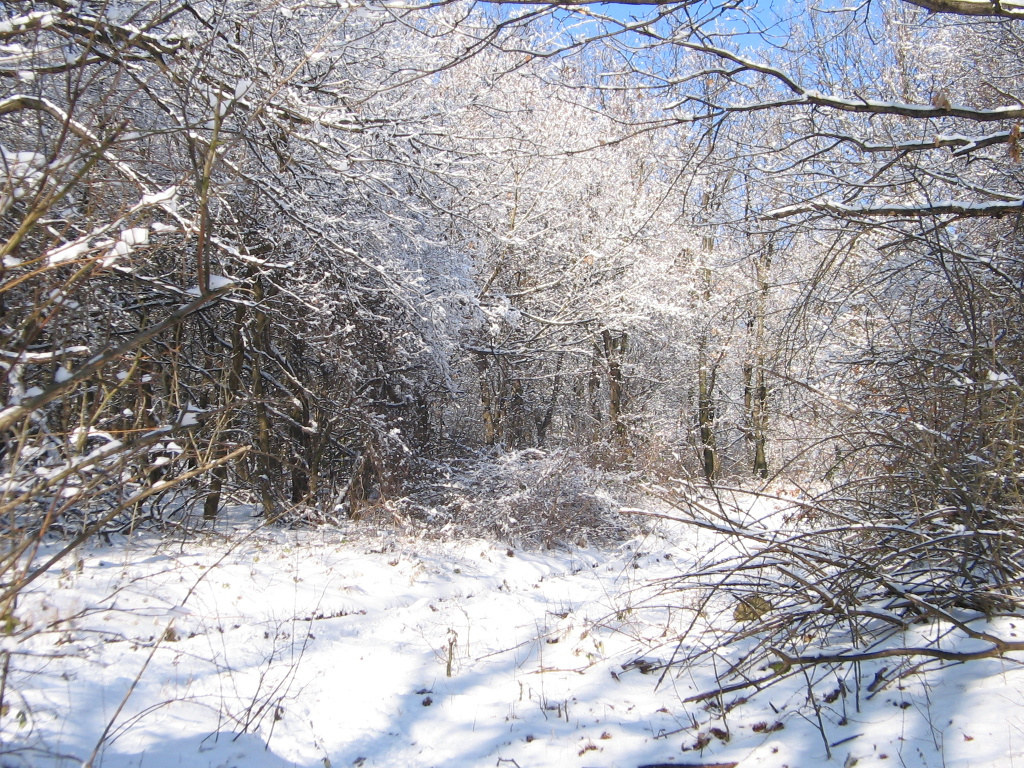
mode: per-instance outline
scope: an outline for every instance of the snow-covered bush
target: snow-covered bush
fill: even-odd
[[[375,503],[364,510],[364,519],[402,526],[428,536],[472,536],[496,538],[517,546],[536,547],[586,546],[595,543],[618,540],[637,531],[637,521],[618,514],[618,509],[631,492],[621,476],[589,466],[580,454],[567,450],[544,451],[537,449],[526,449],[436,464],[420,473],[420,478],[428,478],[420,487],[397,499],[375,498]]]

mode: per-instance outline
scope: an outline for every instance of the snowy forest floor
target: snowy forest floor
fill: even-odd
[[[743,691],[706,702],[683,701],[717,687],[729,650],[697,666],[660,669],[676,650],[678,636],[694,621],[693,596],[659,592],[658,587],[715,555],[712,534],[661,521],[633,540],[602,548],[525,551],[478,539],[427,540],[355,525],[346,530],[288,531],[248,527],[238,519],[216,532],[181,543],[143,536],[81,551],[79,559],[42,577],[21,600],[20,614],[35,630],[13,650],[0,764],[46,766],[102,766],[246,768],[376,766],[630,767],[672,765],[805,766],[1024,766],[1024,670],[1011,659],[993,659],[937,669],[878,687],[883,660],[838,673],[815,669],[757,693]],[[719,624],[732,624],[735,606],[720,594],[700,610]]]

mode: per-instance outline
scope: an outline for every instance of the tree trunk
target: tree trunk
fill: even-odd
[[[543,447],[546,441],[547,433],[550,427],[557,404],[561,387],[562,377],[561,372],[564,359],[564,353],[560,353],[555,364],[555,374],[551,390],[551,394],[543,416],[537,420],[536,427],[537,447]]]
[[[765,325],[770,287],[769,276],[773,253],[773,245],[769,243],[755,260],[757,288],[754,310],[748,321],[748,328],[752,350],[752,362],[744,366],[744,401],[748,424],[746,435],[753,448],[753,474],[765,480],[769,474],[767,459],[767,435],[769,415],[769,394],[766,377]]]
[[[265,292],[262,279],[258,277],[254,284],[254,322],[252,334],[254,345],[252,365],[254,408],[256,416],[258,454],[257,459],[257,472],[264,515],[269,521],[277,516],[276,503],[271,489],[273,481],[274,463],[271,451],[271,422],[266,403],[266,396],[262,373],[263,352],[268,345],[267,333],[268,319],[262,305],[265,299]]]
[[[242,391],[242,371],[245,354],[242,329],[246,307],[240,304],[235,307],[230,336],[231,342],[230,365],[222,378],[222,385],[218,405],[224,409],[223,430],[214,433],[212,440],[216,441],[209,453],[209,460],[214,461],[227,454],[229,450],[219,435],[230,435],[234,424],[232,401],[236,394]],[[224,482],[227,478],[228,466],[225,462],[211,469],[209,489],[204,503],[203,518],[207,521],[215,520],[219,512]],[[211,342],[211,357],[216,357],[220,349],[213,348],[216,343],[215,338]]]
[[[698,339],[697,362],[698,389],[697,398],[697,419],[699,431],[702,467],[705,478],[709,481],[717,480],[720,463],[716,444],[715,427],[716,411],[714,397],[716,378],[716,365],[712,360],[710,348],[710,333],[702,331]],[[706,303],[710,304],[712,273],[710,267],[705,267],[700,270],[703,283],[703,298]],[[705,252],[710,254],[714,246],[713,237],[706,236],[703,243]]]
[[[293,504],[298,504],[307,499],[310,489],[310,460],[313,452],[312,448],[311,435],[306,431],[309,427],[309,410],[306,397],[301,393],[294,396],[299,402],[292,411],[292,420],[289,426],[293,448],[291,474],[291,500]]]
[[[605,329],[602,333],[603,351],[606,361],[609,386],[609,421],[611,425],[613,437],[619,442],[625,442],[626,436],[626,430],[622,418],[622,411],[624,399],[624,391],[621,360],[626,348],[628,337],[626,332],[614,337],[609,330]]]
[[[487,360],[480,355],[477,360],[477,366],[480,373],[479,380],[480,397],[482,410],[482,420],[485,446],[494,446],[498,436],[498,428],[494,413],[494,400],[488,376],[489,366]]]
[[[715,415],[714,397],[715,375],[714,370],[710,370],[707,359],[702,359],[699,364],[698,373],[698,406],[697,410],[701,449],[702,467],[705,478],[710,481],[717,479],[719,464],[714,427]]]

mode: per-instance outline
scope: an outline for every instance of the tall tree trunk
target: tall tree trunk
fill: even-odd
[[[221,390],[218,403],[224,410],[222,419],[223,429],[215,432],[212,438],[215,442],[211,447],[209,461],[215,461],[230,451],[221,435],[227,436],[231,434],[234,423],[232,400],[235,394],[242,391],[242,371],[244,360],[244,348],[242,326],[246,309],[244,305],[240,304],[235,307],[230,336],[231,341],[230,364],[222,377]],[[219,512],[224,483],[227,477],[228,463],[220,463],[210,471],[209,489],[204,503],[203,518],[208,521],[215,520]],[[210,349],[213,356],[218,355],[220,349]],[[216,341],[212,340],[211,347]]]
[[[757,373],[757,385],[755,390],[754,407],[754,453],[753,472],[759,477],[766,479],[769,474],[766,451],[767,441],[768,399],[768,390],[765,380],[765,374],[763,366],[759,366]]]
[[[304,394],[299,393],[294,396],[299,402],[293,409],[291,414],[292,418],[289,428],[291,440],[293,445],[291,475],[291,500],[293,504],[301,503],[308,497],[310,489],[310,460],[312,453],[311,435],[306,431],[309,427],[309,410],[307,400]]]
[[[268,320],[263,303],[266,299],[262,278],[257,278],[254,284],[254,322],[252,332],[253,343],[252,367],[254,407],[256,418],[258,454],[257,459],[257,473],[264,515],[269,521],[277,516],[276,504],[272,490],[273,476],[275,469],[271,448],[271,422],[266,403],[266,396],[263,378],[263,354],[268,345]]]
[[[603,420],[603,411],[598,396],[600,391],[602,367],[601,362],[601,348],[595,343],[593,351],[591,363],[591,368],[587,383],[588,403],[590,411],[598,431]]]
[[[706,352],[702,350],[702,354],[698,364],[698,403],[697,412],[701,449],[702,467],[705,478],[711,481],[717,479],[719,463],[714,426],[716,414],[714,400],[715,372],[710,367]]]
[[[712,481],[717,479],[720,464],[715,433],[716,408],[714,399],[715,393],[717,362],[713,360],[710,348],[710,334],[702,331],[698,338],[697,371],[698,382],[697,401],[697,418],[700,440],[700,448],[703,472],[706,479]],[[712,274],[709,266],[701,269],[703,285],[703,298],[706,303],[710,303]],[[704,239],[704,251],[709,254],[714,248],[714,239],[707,235]]]
[[[602,332],[603,352],[606,360],[609,389],[609,419],[612,429],[612,435],[618,442],[625,442],[626,431],[622,416],[622,411],[624,400],[624,391],[621,361],[627,345],[628,337],[625,332],[615,336],[606,328]]]
[[[542,417],[537,420],[536,427],[537,447],[543,447],[546,441],[547,433],[550,427],[557,404],[561,388],[562,376],[562,367],[564,359],[564,353],[559,353],[555,366],[555,374],[551,390],[551,394],[546,408]]]
[[[493,394],[488,376],[489,365],[487,360],[482,356],[478,356],[476,363],[479,371],[479,383],[484,439],[485,446],[494,446],[498,436],[498,426],[495,418]]]
[[[753,311],[748,321],[749,341],[751,348],[751,362],[744,366],[744,400],[748,424],[746,435],[753,448],[753,473],[758,477],[767,478],[769,474],[767,459],[767,437],[769,414],[769,394],[766,377],[765,325],[770,287],[769,275],[773,257],[773,245],[769,242],[755,259],[757,290]]]
[[[715,387],[718,362],[710,349],[711,339],[711,328],[704,328],[699,332],[697,340],[697,422],[699,433],[701,460],[704,477],[710,482],[717,479],[720,465],[715,432],[716,409],[715,404]],[[704,306],[711,310],[713,272],[710,265],[715,249],[715,231],[711,224],[702,238],[703,266],[698,270],[700,299]],[[708,189],[703,192],[702,207],[709,221],[713,211],[721,206],[721,189]],[[728,181],[722,180],[722,190]]]

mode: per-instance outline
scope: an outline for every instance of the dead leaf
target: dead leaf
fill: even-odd
[[[948,96],[944,89],[940,89],[933,97],[931,101],[932,105],[938,109],[949,110],[952,106]]]

